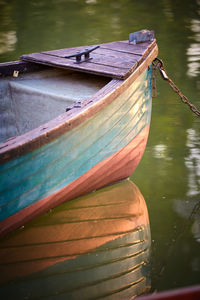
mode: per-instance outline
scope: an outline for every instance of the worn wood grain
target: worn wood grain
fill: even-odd
[[[114,58],[121,60],[125,60],[128,62],[132,63],[132,64],[137,62],[140,58],[142,55],[131,53],[121,52],[114,49],[112,49],[100,47],[95,50],[90,54],[91,58],[93,58],[96,54],[101,55],[105,57],[109,57]],[[56,56],[65,58],[64,57],[66,56],[75,53],[79,51],[82,51],[86,48],[81,47],[79,48],[78,46],[78,51],[77,50],[77,48],[63,49],[61,49],[53,51],[41,52],[42,53],[48,55]]]
[[[124,69],[128,69],[132,67],[134,63],[136,65],[139,59],[138,55],[131,54],[125,53],[124,52],[120,53],[120,52],[108,49],[103,49],[99,48],[93,52],[92,53],[87,63],[90,64],[98,64],[108,66],[115,68],[115,67]],[[64,48],[62,52],[60,49],[60,53],[58,55],[52,54],[53,57],[59,57],[64,59],[64,61],[68,62],[69,60],[70,64],[72,62],[76,64],[76,62],[75,58],[65,58],[66,55],[68,55],[65,49]],[[48,55],[50,54],[45,53],[41,53],[44,54]],[[46,58],[49,59],[49,57]],[[83,64],[86,65],[86,63]]]
[[[62,57],[56,56],[51,56],[41,53],[35,53],[33,54],[21,57],[21,58],[31,62],[33,62],[56,67],[65,68],[73,70],[78,70],[84,72],[106,76],[121,79],[125,77],[127,77],[127,73],[129,72],[129,68],[120,66],[122,67],[113,66],[114,63],[119,65],[119,62],[112,62],[113,59],[111,58],[109,63],[109,59],[104,59],[104,61],[99,60],[98,58],[96,62],[94,58],[92,61],[83,62],[79,64],[75,63],[75,59],[67,59]]]
[[[155,39],[154,41],[137,44],[131,44],[127,41],[123,41],[107,43],[101,44],[99,48],[90,53],[91,60],[77,64],[75,61],[75,58],[65,58],[65,56],[72,55],[87,49],[92,46],[84,46],[78,47],[68,48],[52,51],[48,51],[39,53],[35,53],[21,56],[22,60],[38,63],[62,68],[66,68],[83,72],[106,76],[119,79],[123,79],[127,78],[130,74],[137,66],[146,56],[150,51],[155,44]],[[84,58],[82,55],[82,61]]]
[[[109,56],[118,59],[123,59],[129,62],[135,63],[139,58],[140,60],[141,55],[130,53],[122,52],[112,49],[103,48],[99,48],[94,51],[95,55],[96,54]]]
[[[155,40],[151,42],[146,42],[138,44],[131,44],[127,41],[119,41],[108,43],[102,44],[102,48],[107,49],[117,50],[118,51],[127,53],[140,55],[145,56],[150,50],[154,46],[155,46],[156,41]]]

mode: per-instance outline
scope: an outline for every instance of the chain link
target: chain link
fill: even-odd
[[[183,95],[179,88],[175,85],[175,84],[168,76],[163,64],[162,60],[158,58],[156,58],[153,62],[153,68],[155,68],[159,70],[161,75],[164,80],[168,81],[169,84],[173,91],[178,94],[180,98],[183,103],[189,106],[190,110],[198,116],[200,117],[200,112],[196,107],[196,106],[191,103],[185,95]]]

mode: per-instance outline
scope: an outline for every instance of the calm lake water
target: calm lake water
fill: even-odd
[[[21,54],[46,50],[107,42],[127,39],[129,33],[145,28],[154,30],[159,48],[159,57],[163,60],[168,74],[187,97],[200,109],[200,0],[156,0],[152,1],[114,0],[76,0],[33,0],[29,1],[21,0],[0,0],[0,62],[4,62],[18,59]],[[158,291],[191,285],[200,283],[200,119],[192,113],[186,105],[182,103],[166,82],[161,80],[158,73],[157,79],[158,95],[153,101],[152,119],[149,139],[145,153],[139,166],[131,178],[141,191],[147,204],[150,221],[152,244],[152,266],[151,279],[152,291]]]

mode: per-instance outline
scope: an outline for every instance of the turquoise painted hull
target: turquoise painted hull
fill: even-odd
[[[0,222],[22,210],[34,204],[66,187],[85,174],[90,172],[91,169],[104,161],[125,147],[141,133],[150,124],[152,95],[151,90],[151,68],[148,68],[119,96],[112,102],[103,109],[76,127],[49,143],[25,155],[19,156],[5,163],[0,165]]]

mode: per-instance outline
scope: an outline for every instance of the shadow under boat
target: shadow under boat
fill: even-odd
[[[38,218],[22,228],[8,235],[0,240],[0,292],[3,299],[95,299],[99,298],[114,299],[130,299],[135,296],[145,293],[150,289],[150,246],[151,242],[148,212],[144,198],[135,184],[129,180],[125,180],[64,204]]]

